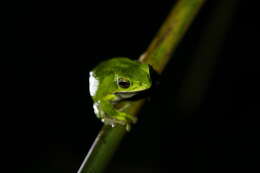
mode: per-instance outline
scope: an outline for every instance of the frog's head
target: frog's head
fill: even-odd
[[[123,94],[124,93],[133,93],[143,91],[148,89],[151,87],[152,83],[150,76],[150,68],[148,64],[142,64],[138,63],[138,65],[136,65],[131,68],[128,67],[128,68],[123,69],[115,75],[115,80],[117,87],[117,91],[115,92]]]

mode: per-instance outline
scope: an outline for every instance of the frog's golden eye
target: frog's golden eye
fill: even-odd
[[[123,78],[119,78],[117,82],[118,84],[121,88],[125,88],[125,89],[130,87],[130,81],[127,79]]]

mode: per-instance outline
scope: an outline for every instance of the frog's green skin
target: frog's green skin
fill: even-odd
[[[141,64],[140,62],[128,59],[129,58],[113,58],[108,60],[101,63],[97,66],[90,72],[89,83],[90,94],[94,102],[94,111],[98,118],[100,118],[105,124],[109,124],[113,126],[117,124],[125,125],[128,131],[131,123],[135,123],[136,119],[135,117],[115,108],[115,104],[122,100],[130,97],[136,94],[137,92],[149,89],[152,83],[150,77],[150,73],[148,64]]]

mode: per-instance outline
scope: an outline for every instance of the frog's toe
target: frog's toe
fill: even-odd
[[[121,116],[125,116],[123,117],[125,118],[127,122],[135,124],[137,121],[138,120],[137,117],[133,116],[129,114],[125,114]]]
[[[138,119],[135,117],[131,116],[131,118],[130,118],[133,124],[137,123]]]
[[[127,124],[126,126],[126,130],[129,132],[131,129],[131,124]]]

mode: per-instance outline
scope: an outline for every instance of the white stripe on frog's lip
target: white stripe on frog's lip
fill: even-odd
[[[115,92],[114,94],[118,95],[123,94],[133,94],[134,95],[142,92],[148,89],[142,89],[144,90],[130,91],[125,91]]]
[[[125,99],[133,97],[133,96],[137,94],[135,93],[116,93],[114,94],[118,96],[122,99]]]

